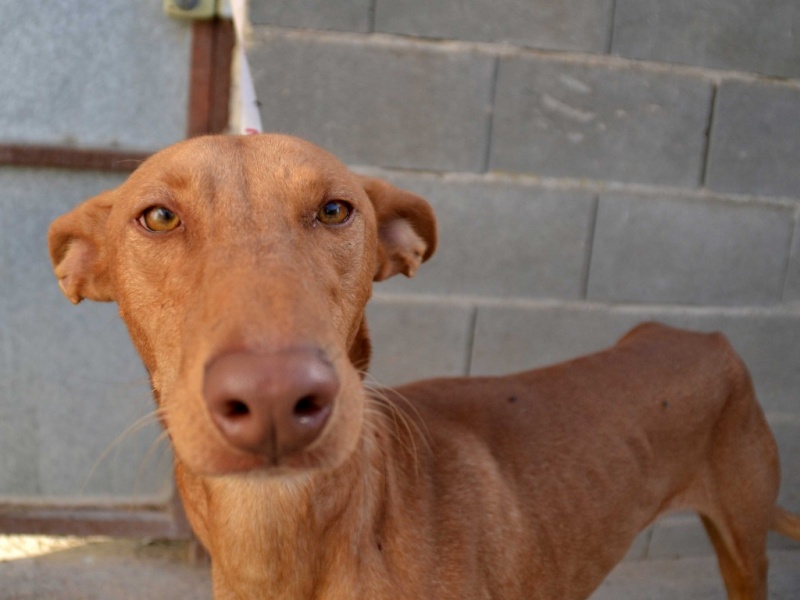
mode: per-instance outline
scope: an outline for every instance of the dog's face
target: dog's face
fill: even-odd
[[[284,136],[261,135],[244,137],[204,137],[177,144],[147,159],[122,186],[90,199],[52,224],[49,237],[50,251],[62,291],[75,304],[84,298],[118,302],[120,313],[149,372],[162,416],[180,461],[196,474],[211,475],[258,469],[281,471],[341,465],[356,445],[361,428],[365,398],[359,371],[368,365],[369,345],[363,315],[373,282],[402,272],[409,276],[434,252],[436,240],[434,215],[424,200],[380,181],[354,175],[331,155],[308,143]]]

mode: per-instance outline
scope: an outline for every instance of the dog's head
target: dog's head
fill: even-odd
[[[400,273],[410,276],[435,251],[436,230],[433,212],[423,199],[376,179],[355,175],[330,154],[309,143],[282,135],[198,137],[165,149],[144,162],[122,186],[91,198],[54,222],[49,233],[50,252],[61,289],[70,300],[116,301],[135,345],[150,375],[162,418],[181,462],[194,473],[209,475],[263,469],[278,471],[337,466],[354,450],[361,431],[365,396],[360,376],[370,358],[364,311],[373,283]]]

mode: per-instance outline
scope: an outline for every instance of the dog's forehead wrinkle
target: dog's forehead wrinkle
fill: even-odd
[[[283,164],[271,169],[266,169],[262,177],[250,179],[249,192],[254,193],[261,198],[273,198],[283,203],[292,202],[299,198],[304,198],[310,201],[322,200],[327,196],[332,196],[347,191],[347,185],[342,174],[329,170],[321,170],[313,164],[301,164]]]
[[[334,157],[322,149],[302,141],[289,138],[279,138],[277,143],[259,145],[248,159],[252,163],[247,171],[252,174],[264,175],[271,184],[281,186],[293,191],[300,191],[305,188],[317,191],[327,191],[332,188],[346,187],[349,177],[349,170]]]

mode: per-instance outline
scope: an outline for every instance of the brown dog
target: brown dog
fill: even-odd
[[[176,450],[176,478],[191,524],[211,555],[215,596],[220,599],[585,599],[626,552],[637,533],[666,510],[689,507],[699,512],[716,549],[730,599],[766,599],[766,537],[769,527],[800,538],[800,519],[774,506],[779,483],[778,453],[744,366],[723,336],[683,332],[652,324],[639,327],[609,350],[560,365],[501,378],[440,379],[408,385],[394,392],[366,390],[360,376],[370,357],[364,311],[373,283],[401,272],[410,276],[436,248],[435,218],[425,200],[380,181],[354,175],[328,153],[292,137],[202,137],[165,149],[142,164],[121,187],[94,197],[53,223],[48,241],[60,286],[70,300],[115,301],[151,377],[161,417]]]

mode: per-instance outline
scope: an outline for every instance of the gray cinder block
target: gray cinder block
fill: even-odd
[[[781,303],[784,277],[793,226],[793,213],[789,207],[705,199],[662,196],[653,197],[606,193],[600,199],[588,285],[588,298],[601,301],[666,303],[706,305],[772,305]]]
[[[800,19],[800,4],[794,0],[781,0],[766,2],[745,0],[616,0],[613,52],[627,57],[671,63],[682,63],[722,69],[753,71],[764,74],[788,77],[800,77],[800,43],[795,28]]]
[[[334,2],[327,0],[252,0],[249,5],[249,18],[253,24],[265,24],[283,27],[290,27],[361,32],[369,32],[370,26],[371,0],[338,0]]]
[[[795,227],[790,260],[788,264],[784,292],[784,302],[800,303],[800,212],[796,216]]]
[[[497,83],[490,166],[493,170],[534,173],[539,175],[695,187],[699,185],[705,149],[705,132],[709,119],[712,89],[710,83],[699,78],[636,69],[565,62],[534,57],[501,58]]]
[[[735,81],[722,82],[718,92],[711,136],[707,177],[707,186],[715,190],[748,194],[800,197],[800,88],[770,83],[754,83]]]
[[[0,96],[3,106],[0,112],[0,137],[5,142],[108,147],[120,147],[132,150],[154,150],[182,139],[186,131],[192,30],[189,22],[164,17],[160,2],[115,2],[54,2],[48,3],[4,2],[2,9],[4,32],[0,39]]]
[[[347,163],[440,170],[474,171],[483,169],[488,127],[488,112],[494,60],[488,56],[460,51],[425,49],[406,44],[395,45],[317,41],[311,36],[262,36],[252,49],[251,58],[265,129],[298,135],[326,147]]]
[[[437,252],[428,264],[423,265],[413,279],[394,278],[381,287],[396,293],[456,294],[502,297],[554,297],[576,299],[582,297],[595,204],[594,194],[583,190],[562,191],[548,190],[537,186],[495,181],[454,181],[405,175],[390,177],[394,183],[418,193],[430,201],[438,217],[440,240]]]
[[[472,331],[474,308],[468,304],[430,300],[387,298],[379,295],[369,303],[367,313],[373,348],[373,358],[370,370],[372,380],[381,385],[394,385],[428,377],[465,375]]]
[[[601,53],[606,51],[610,34],[612,3],[608,0],[580,0],[569,2],[554,0],[483,0],[467,2],[456,0],[439,0],[432,2],[425,0],[378,0],[376,8],[376,31],[435,38],[445,38],[491,42],[506,42],[540,48]]]
[[[38,432],[35,407],[14,402],[0,401],[0,497],[34,497],[40,495]],[[0,398],[16,398],[16,382],[4,371],[0,377]],[[0,359],[10,367],[8,355],[0,355]],[[0,340],[4,332],[0,331]]]

